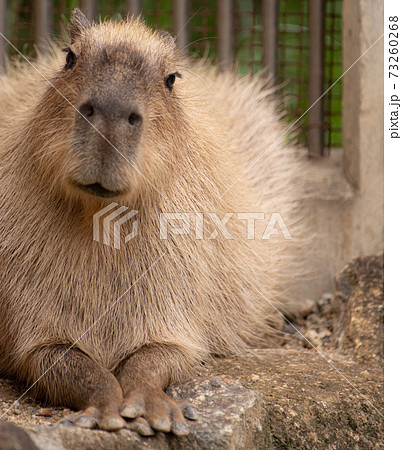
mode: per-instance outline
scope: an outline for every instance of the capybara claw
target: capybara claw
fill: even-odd
[[[189,434],[189,430],[187,425],[184,423],[175,421],[172,423],[171,430],[175,435],[182,436],[187,435]]]
[[[97,425],[97,421],[94,417],[88,416],[86,416],[82,415],[84,416],[79,416],[73,423],[77,426],[82,428],[86,428],[91,429],[96,427]]]
[[[184,404],[183,406],[182,404],[182,412],[185,418],[189,419],[190,420],[198,420],[198,413],[196,409],[191,405]]]
[[[100,422],[99,427],[104,430],[109,431],[117,431],[125,427],[126,426],[126,422],[120,417],[107,417]]]
[[[140,417],[132,421],[128,421],[127,424],[127,428],[133,431],[135,431],[139,434],[143,436],[151,436],[155,435],[155,432],[148,423],[143,417]]]
[[[120,412],[121,416],[126,418],[133,419],[138,417],[141,413],[141,412],[140,408],[136,406],[125,405],[121,408]]]

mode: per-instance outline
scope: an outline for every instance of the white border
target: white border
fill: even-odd
[[[399,132],[401,139],[390,138],[390,115],[391,107],[389,103],[392,94],[397,93],[399,98],[402,98],[402,1],[385,0],[384,5],[384,157],[385,231],[385,325],[386,386],[385,391],[386,420],[385,425],[385,448],[398,448],[401,444],[400,430],[402,381],[402,352],[401,348],[402,340],[402,241],[402,172],[402,107],[398,109],[399,115]],[[389,58],[389,16],[398,16],[398,77],[390,79],[388,74]],[[397,86],[394,91],[394,82]]]

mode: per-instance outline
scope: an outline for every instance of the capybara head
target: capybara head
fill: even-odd
[[[60,133],[64,139],[52,152],[52,162],[59,160],[59,173],[63,188],[79,196],[94,196],[100,198],[112,198],[133,194],[146,179],[151,182],[158,176],[175,139],[181,114],[177,83],[180,78],[180,59],[174,40],[168,33],[152,31],[139,20],[129,19],[122,24],[110,21],[99,24],[91,24],[79,10],[75,10],[70,26],[71,44],[66,50],[65,63],[53,82],[55,89],[50,86],[41,104],[54,105],[46,110],[47,114],[66,119],[61,123],[68,128],[68,133]]]

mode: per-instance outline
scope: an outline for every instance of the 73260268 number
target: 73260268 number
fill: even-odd
[[[399,27],[397,21],[398,23],[398,16],[390,16],[389,19],[388,47],[389,56],[388,59],[389,64],[388,69],[389,78],[393,77],[398,78],[398,74],[399,66],[398,68],[399,60],[398,56],[399,50],[399,35],[398,31]]]

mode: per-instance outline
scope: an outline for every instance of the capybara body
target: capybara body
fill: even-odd
[[[0,178],[1,244],[0,362],[3,373],[31,386],[48,401],[83,410],[73,419],[76,425],[114,430],[126,425],[121,416],[135,420],[137,428],[144,434],[151,434],[153,429],[183,434],[187,432],[183,416],[195,418],[195,411],[187,405],[180,409],[163,391],[168,383],[186,378],[199,363],[210,355],[227,355],[242,351],[255,342],[271,344],[281,317],[274,307],[286,308],[286,290],[297,267],[297,190],[293,183],[300,165],[294,150],[285,146],[278,115],[259,79],[240,79],[232,74],[219,74],[205,62],[192,62],[181,56],[171,36],[152,31],[137,19],[91,25],[78,10],[70,24],[71,44],[64,54],[59,49],[53,57],[42,57],[33,64],[13,69],[0,81]],[[113,202],[137,211],[138,235],[118,248],[93,240],[93,215]],[[184,219],[173,224],[181,227],[190,216],[189,234],[170,233],[161,238],[160,215],[166,213],[184,213]],[[260,239],[271,213],[280,213],[294,239],[280,235]],[[246,233],[247,219],[237,219],[237,213],[266,213],[265,223],[258,219],[254,238]],[[216,230],[216,220],[228,215],[224,230]],[[131,232],[133,223],[122,225],[122,236]],[[202,219],[204,230],[195,229]]]

